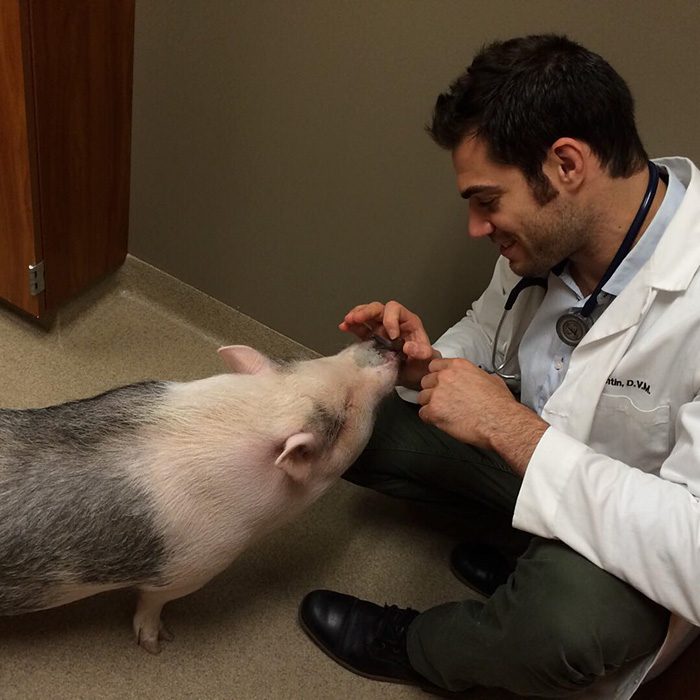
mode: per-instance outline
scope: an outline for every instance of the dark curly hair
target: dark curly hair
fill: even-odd
[[[586,142],[612,177],[626,177],[642,169],[648,158],[636,129],[633,98],[625,81],[603,58],[564,36],[547,34],[529,36],[491,43],[480,50],[471,64],[436,101],[432,121],[426,128],[436,143],[452,151],[469,133],[482,138],[492,159],[500,164],[516,166],[522,171],[538,200],[543,203],[553,198],[556,194],[541,169],[548,149],[559,137],[572,137]]]

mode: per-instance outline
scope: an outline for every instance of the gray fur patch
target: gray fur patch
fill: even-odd
[[[166,554],[163,533],[158,529],[149,495],[124,467],[137,442],[139,428],[145,424],[167,390],[167,383],[147,382],[113,390],[93,398],[38,409],[18,410],[0,410],[0,614],[18,614],[50,605],[51,587],[62,584],[159,583]]]
[[[311,425],[314,430],[320,433],[326,445],[332,446],[336,441],[345,424],[345,417],[344,413],[337,413],[318,403],[314,405],[314,410],[311,420]]]

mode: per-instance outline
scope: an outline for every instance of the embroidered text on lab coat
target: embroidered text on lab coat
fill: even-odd
[[[610,376],[606,381],[606,385],[619,387],[634,388],[645,392],[649,395],[651,395],[650,385],[646,381],[637,379],[618,379],[612,376]]]

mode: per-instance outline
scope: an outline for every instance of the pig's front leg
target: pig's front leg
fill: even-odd
[[[166,588],[145,588],[139,589],[139,597],[135,614],[133,620],[133,628],[138,644],[147,651],[157,655],[160,651],[160,641],[171,641],[173,637],[163,624],[160,617],[163,606],[168,602],[192,593],[200,588],[211,579],[213,573],[208,572],[208,574],[186,584],[176,585]]]
[[[171,641],[173,637],[164,625],[160,617],[163,606],[169,601],[182,596],[172,590],[162,591],[140,591],[137,607],[133,620],[133,628],[137,642],[142,648],[153,654],[158,654],[160,650],[160,640]]]

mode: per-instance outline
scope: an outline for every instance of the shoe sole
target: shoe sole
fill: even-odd
[[[342,659],[338,657],[321,644],[305,623],[299,611],[297,618],[301,628],[319,649],[340,666],[353,673],[360,676],[371,680],[396,684],[406,685],[419,688],[427,693],[442,697],[451,698],[457,698],[462,697],[457,693],[444,690],[432,685],[428,686],[407,680],[397,678],[380,676],[366,673],[358,670],[350,665]]]

